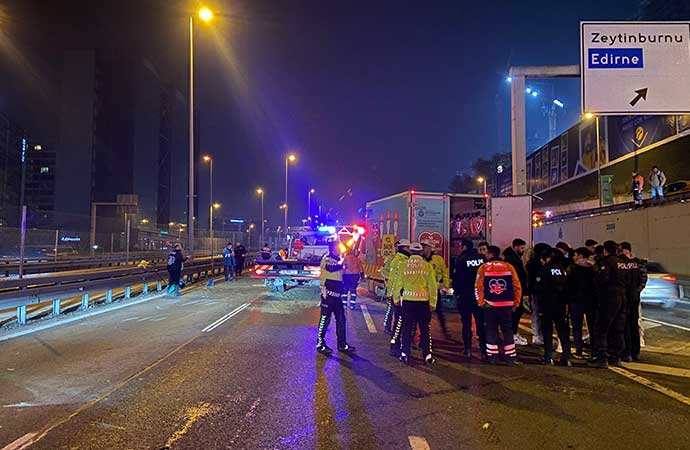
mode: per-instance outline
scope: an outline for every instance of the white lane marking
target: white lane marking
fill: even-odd
[[[19,438],[1,449],[2,450],[18,450],[26,448],[27,444],[31,444],[32,438],[38,433],[27,433],[27,434]]]
[[[643,319],[642,324],[643,329],[648,330],[646,329],[651,329],[656,328],[662,326],[661,324],[649,322],[647,319]]]
[[[690,407],[690,398],[670,389],[656,383],[652,381],[621,368],[610,366],[609,369],[638,383],[665,395]]]
[[[223,316],[203,329],[202,332],[209,332],[213,330],[245,309],[251,304],[245,303],[229,313]]]
[[[412,450],[430,450],[429,444],[425,438],[417,436],[408,436],[408,439]]]
[[[681,377],[690,378],[690,369],[687,369],[672,367],[657,365],[642,363],[623,363],[624,367],[631,370],[636,370],[644,372],[654,373]]]
[[[690,328],[678,325],[649,318],[645,317],[643,320],[670,327],[683,330],[686,331],[690,331]]]
[[[25,402],[21,402],[19,403],[13,404],[3,405],[3,408],[23,408],[36,406],[34,404]]]
[[[207,301],[205,300],[207,299],[200,299],[202,300],[198,300],[189,302],[182,303],[181,306],[187,306],[196,304]]]
[[[167,316],[162,316],[164,317],[154,318],[156,319],[151,319],[151,321],[156,322],[161,321],[167,319]]]
[[[142,318],[138,320],[137,321],[137,322],[141,322],[151,319],[151,316],[147,316],[147,317]]]
[[[133,316],[135,317],[131,317],[123,320],[122,322],[125,322],[138,319],[140,317],[138,316]]]
[[[362,311],[364,318],[366,324],[369,332],[372,333],[377,333],[377,331],[375,325],[369,312],[367,306],[362,304],[360,307]]]

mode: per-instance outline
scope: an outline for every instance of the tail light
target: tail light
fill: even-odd
[[[265,271],[261,269],[258,269],[254,272],[258,275],[261,275],[265,273]]]
[[[676,281],[677,279],[675,275],[665,275],[661,277],[662,280],[669,281]]]

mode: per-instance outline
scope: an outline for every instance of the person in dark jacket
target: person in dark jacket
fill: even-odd
[[[541,258],[543,265],[536,279],[535,289],[540,299],[540,309],[542,321],[542,330],[544,337],[544,365],[554,365],[553,356],[553,341],[552,337],[554,323],[563,350],[559,365],[570,366],[570,334],[566,315],[567,295],[567,274],[560,251],[556,249],[551,249],[543,254]]]
[[[270,246],[266,243],[265,243],[260,252],[260,259],[265,260],[270,260],[272,254]]]
[[[620,243],[621,253],[620,257],[626,264],[630,273],[630,277],[626,292],[626,319],[624,336],[625,340],[625,348],[622,354],[622,360],[628,362],[639,361],[640,357],[640,340],[639,321],[640,295],[647,282],[647,275],[646,262],[634,256],[632,252],[632,245],[628,242],[624,242]]]
[[[235,268],[235,276],[241,276],[243,271],[245,262],[245,258],[247,251],[245,247],[239,242],[237,242],[234,250],[235,262],[236,263]]]
[[[512,245],[504,250],[503,255],[504,261],[512,265],[516,271],[520,284],[523,288],[522,294],[523,296],[519,304],[512,314],[512,323],[515,345],[527,345],[528,341],[523,337],[519,335],[518,328],[520,320],[524,312],[523,302],[528,299],[529,289],[527,275],[524,264],[522,259],[526,249],[526,243],[523,239],[517,238],[512,241]]]
[[[587,239],[584,244],[584,247],[591,252],[589,253],[593,254],[594,253],[597,246],[598,246],[598,242],[592,239]]]
[[[555,248],[559,250],[562,254],[562,261],[567,268],[573,261],[574,255],[574,251],[568,243],[561,241],[556,244]]]
[[[179,296],[181,274],[183,263],[187,258],[183,256],[181,244],[178,243],[174,245],[173,251],[169,253],[167,263],[167,268],[169,275],[168,290],[168,294]]]
[[[604,257],[598,262],[594,281],[597,289],[598,303],[593,340],[593,358],[588,361],[588,366],[598,368],[607,368],[610,363],[616,366],[621,366],[621,353],[624,347],[625,309],[625,293],[628,275],[621,267],[625,265],[617,255],[617,244],[611,240],[604,242]]]
[[[541,258],[543,254],[551,249],[550,245],[543,243],[537,243],[534,247],[531,255],[525,266],[528,277],[528,283],[527,288],[530,299],[531,319],[533,334],[533,344],[538,345],[543,345],[543,335],[541,331],[539,300],[538,295],[535,291],[536,278],[542,267],[542,263]]]
[[[594,328],[595,318],[594,319],[596,302],[594,281],[595,271],[591,253],[586,247],[580,247],[574,251],[574,262],[567,268],[568,276],[568,297],[575,349],[575,355],[582,358],[583,346],[583,329],[584,319],[586,318],[588,330],[590,331],[590,339]]]
[[[233,246],[232,242],[228,242],[225,249],[223,251],[223,257],[224,273],[225,281],[234,281],[235,265],[236,263],[234,255]]]
[[[452,280],[462,324],[462,334],[464,346],[464,356],[468,359],[472,359],[472,317],[474,319],[480,347],[480,355],[482,360],[486,360],[486,341],[483,309],[478,306],[474,290],[478,269],[487,259],[475,249],[472,241],[467,239],[461,239],[461,254],[456,259]]]

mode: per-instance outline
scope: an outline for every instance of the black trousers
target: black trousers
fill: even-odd
[[[353,273],[343,274],[343,288],[342,301],[347,302],[348,293],[350,293],[350,299],[351,303],[356,303],[357,297],[357,287],[359,283],[360,276],[358,273],[352,274]]]
[[[388,331],[392,331],[392,325],[395,323],[393,319],[394,317],[393,311],[394,313],[395,306],[393,303],[392,299],[388,298],[386,300],[387,303],[384,318],[384,330]]]
[[[516,352],[512,328],[512,307],[485,307],[484,314],[486,338],[487,355],[490,357],[495,357],[499,354],[498,339],[499,327],[502,335],[503,347],[504,353],[506,357],[516,357]]]
[[[547,298],[541,303],[541,327],[544,339],[544,359],[549,361],[553,356],[553,341],[552,337],[554,324],[563,350],[562,359],[569,360],[571,352],[570,341],[570,333],[565,303],[557,302]]]
[[[622,356],[639,357],[640,353],[639,315],[639,311],[640,299],[638,294],[626,302],[625,325],[624,331],[625,347]]]
[[[402,320],[402,305],[396,305],[391,301],[393,313],[392,312],[393,320],[392,322],[393,326],[393,334],[390,341],[391,348],[395,348],[399,350],[401,347]]]
[[[573,343],[577,353],[581,353],[584,345],[583,338],[583,330],[584,320],[586,320],[590,336],[590,343],[593,343],[594,339],[595,309],[594,311],[594,304],[574,303],[569,304],[570,312],[570,318],[572,327],[573,339]]]
[[[401,329],[402,351],[405,355],[410,355],[411,351],[411,342],[417,326],[419,326],[420,336],[420,344],[424,358],[432,352],[432,346],[430,329],[431,317],[431,313],[429,301],[402,301],[402,325]]]
[[[524,312],[524,308],[521,300],[520,304],[514,312],[512,312],[512,325],[513,335],[518,334],[518,332],[520,320]]]
[[[438,299],[435,311],[436,311],[437,317],[439,321],[440,326],[444,335],[448,333],[446,321],[443,309],[442,310],[442,306],[441,295],[439,291],[437,299],[438,297]]]
[[[612,358],[616,359],[620,358],[625,344],[624,340],[625,318],[625,298],[623,293],[608,292],[610,293],[603,293],[599,301],[595,326],[593,353],[594,357],[606,358],[607,354]]]
[[[343,286],[341,281],[331,280],[326,280],[325,285],[325,295],[321,295],[321,309],[320,316],[317,339],[317,347],[325,346],[325,336],[331,319],[331,315],[335,316],[337,341],[338,348],[343,348],[346,344],[346,323],[345,314],[341,298],[342,290]]]
[[[172,270],[168,269],[169,275],[169,282],[168,286],[176,285],[179,286],[179,284],[181,276],[181,270]]]
[[[484,321],[484,309],[478,306],[474,293],[466,293],[460,295],[457,300],[459,313],[460,313],[462,325],[462,335],[465,350],[471,350],[472,344],[472,318],[474,317],[475,324],[480,346],[480,352],[486,353],[486,337]]]
[[[235,270],[235,266],[229,265],[224,265],[224,276],[226,281],[227,281],[231,278],[234,277]]]
[[[235,274],[237,276],[241,276],[244,266],[245,258],[243,257],[236,257]]]

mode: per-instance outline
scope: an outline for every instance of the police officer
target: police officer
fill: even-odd
[[[583,350],[583,329],[584,319],[586,319],[591,342],[595,321],[596,291],[594,284],[595,270],[591,252],[585,247],[581,247],[575,250],[574,262],[567,268],[568,274],[568,291],[570,314],[575,350],[575,355],[581,358]]]
[[[355,348],[347,343],[346,338],[346,328],[344,308],[341,299],[343,288],[342,273],[343,275],[343,266],[342,261],[338,252],[337,242],[334,241],[329,244],[329,253],[323,257],[320,267],[321,269],[320,281],[321,291],[321,308],[317,340],[317,351],[328,356],[332,353],[332,349],[326,345],[325,336],[330,320],[331,314],[335,315],[336,326],[337,344],[339,352],[348,353],[354,352]]]
[[[429,240],[423,240],[421,243],[423,250],[423,258],[433,267],[438,285],[439,294],[445,295],[451,287],[451,285],[448,268],[443,257],[435,253],[434,243]],[[444,312],[443,314],[442,305],[440,301],[437,301],[436,311],[440,326],[445,338],[449,340],[450,336],[448,332]]]
[[[517,308],[521,301],[522,289],[517,273],[512,265],[500,259],[501,250],[496,246],[488,246],[488,260],[478,269],[475,289],[478,305],[484,309],[488,362],[495,364],[499,355],[498,340],[498,331],[500,327],[502,335],[504,354],[509,365],[514,365],[516,361],[516,351],[512,328],[512,314]]]
[[[622,360],[628,362],[639,361],[640,355],[640,342],[639,321],[640,295],[647,282],[647,275],[646,262],[634,256],[632,252],[632,245],[628,242],[622,242],[620,245],[621,253],[620,257],[625,264],[627,269],[630,273],[628,283],[626,287],[626,317],[624,334],[625,342],[625,348],[622,354]]]
[[[543,363],[547,365],[554,365],[553,356],[553,325],[555,324],[557,332],[563,351],[560,361],[561,366],[571,366],[570,359],[570,333],[567,316],[566,306],[568,301],[567,290],[567,275],[564,263],[564,257],[559,249],[550,249],[542,254],[541,258],[543,265],[537,276],[535,287],[540,300],[541,326],[544,339],[544,358]]]
[[[410,364],[411,342],[417,326],[420,332],[420,346],[422,350],[425,364],[430,365],[436,362],[432,354],[432,345],[430,328],[431,320],[431,312],[436,306],[438,298],[438,287],[435,270],[430,263],[426,262],[422,256],[423,248],[418,242],[410,245],[411,256],[399,267],[399,275],[394,282],[394,302],[402,306],[401,352],[400,359],[404,364]]]
[[[627,281],[627,275],[623,268],[624,264],[617,255],[617,245],[614,241],[608,240],[603,244],[604,256],[597,264],[597,271],[595,277],[595,286],[597,287],[598,301],[597,319],[595,324],[593,348],[593,358],[588,361],[587,366],[598,368],[607,368],[610,361],[613,365],[620,366],[621,359],[621,353],[624,347],[625,307],[625,293]]]
[[[410,254],[409,251],[410,242],[406,239],[402,239],[396,243],[397,253],[392,257],[388,259],[381,270],[383,276],[386,283],[386,297],[388,301],[386,312],[384,318],[384,331],[394,336],[400,312],[399,308],[395,306],[393,300],[392,285],[392,281],[397,272],[398,266],[401,262],[406,261]],[[394,356],[399,356],[397,350]],[[392,339],[392,344],[394,343]]]
[[[477,335],[479,339],[480,353],[482,360],[486,360],[486,341],[483,309],[478,306],[474,288],[478,269],[485,261],[485,257],[475,249],[472,241],[463,238],[460,242],[461,248],[461,254],[456,258],[453,279],[453,285],[457,298],[458,309],[461,317],[464,348],[464,356],[468,359],[472,359],[472,318],[474,317]]]

